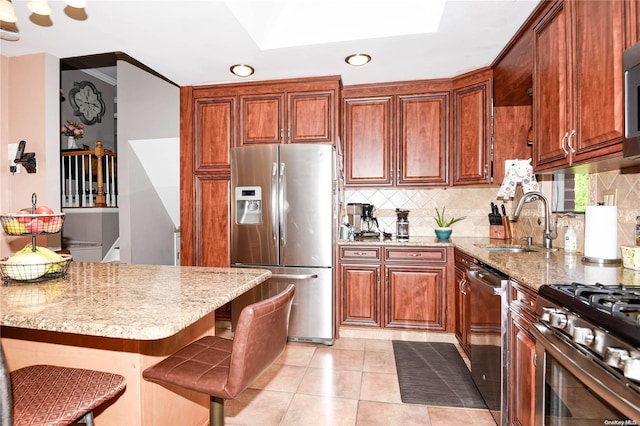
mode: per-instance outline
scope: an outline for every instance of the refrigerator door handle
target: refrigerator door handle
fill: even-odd
[[[278,203],[277,204],[278,196],[277,192],[278,174],[278,166],[275,162],[272,164],[271,189],[271,217],[273,218],[277,217]],[[272,220],[272,238],[273,244],[277,244],[277,238],[278,232],[276,220]]]
[[[278,187],[279,192],[278,196],[279,208],[279,215],[280,245],[283,248],[286,244],[286,240],[287,236],[286,232],[285,209],[285,200],[286,194],[285,190],[286,174],[285,163],[280,163],[280,171]]]
[[[270,278],[286,279],[299,280],[315,279],[318,278],[318,274],[272,274]]]

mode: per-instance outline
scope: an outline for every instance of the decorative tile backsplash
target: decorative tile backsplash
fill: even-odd
[[[396,208],[408,209],[410,226],[409,232],[410,236],[434,236],[435,220],[435,208],[446,208],[447,217],[466,216],[466,219],[453,225],[452,239],[459,236],[485,237],[489,235],[489,224],[488,217],[491,202],[502,204],[502,200],[497,199],[498,184],[487,187],[456,187],[421,189],[361,189],[345,191],[345,202],[366,203],[375,205],[374,214],[377,218],[381,229],[395,234]],[[640,213],[640,174],[621,174],[618,170],[590,175],[589,205],[593,205],[602,200],[604,191],[616,190],[618,211],[618,245],[633,245],[635,219]],[[541,244],[544,225],[543,204],[539,202],[526,204],[519,219],[513,226],[515,237],[532,236],[535,243]],[[558,227],[558,237],[554,242],[555,246],[562,247],[564,235],[570,220],[576,232],[578,239],[578,251],[583,251],[584,243],[584,214],[571,217],[553,214],[552,223],[557,219]],[[512,200],[505,204],[507,212],[511,216],[516,203]],[[523,194],[519,187],[515,198],[516,202]]]

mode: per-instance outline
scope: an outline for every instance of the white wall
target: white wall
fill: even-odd
[[[179,154],[173,158],[165,156],[166,146],[157,141],[157,149],[144,148],[145,154],[144,162],[140,161],[136,149],[153,141],[169,138],[179,139],[180,106],[179,101],[179,88],[132,65],[123,61],[118,61],[117,66],[118,100],[118,120],[117,124],[118,144],[118,183],[119,191],[118,202],[120,210],[120,260],[126,263],[173,264],[173,238],[174,228],[173,221],[143,164],[167,164],[167,171],[171,167],[179,168]],[[175,181],[179,195],[179,176]],[[174,208],[179,209],[179,202]]]

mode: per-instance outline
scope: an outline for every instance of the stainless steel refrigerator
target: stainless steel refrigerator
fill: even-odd
[[[280,292],[291,282],[296,288],[289,325],[289,340],[334,344],[334,252],[337,224],[337,192],[335,148],[331,145],[309,144],[266,145],[232,148],[231,153],[231,263],[235,266],[254,266],[272,270],[272,278],[254,290],[236,299],[232,304],[232,323],[234,327],[242,307]]]

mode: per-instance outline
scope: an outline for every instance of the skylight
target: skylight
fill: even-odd
[[[358,40],[437,32],[446,0],[394,0],[390,1],[374,0],[367,1],[361,0],[224,0],[227,6],[261,50]]]

